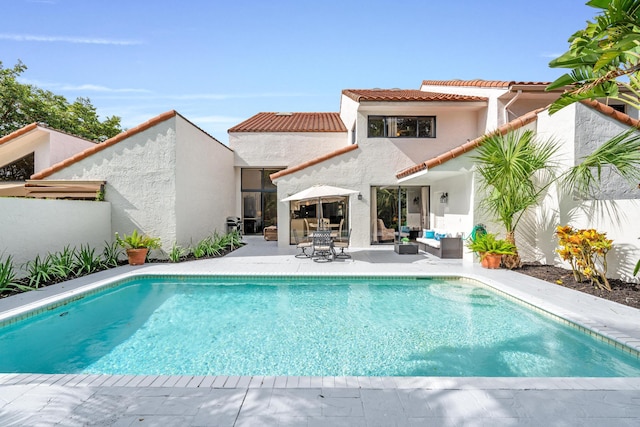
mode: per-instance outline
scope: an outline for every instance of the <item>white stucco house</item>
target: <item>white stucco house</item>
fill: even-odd
[[[405,235],[414,239],[426,229],[442,230],[452,236],[467,236],[476,223],[487,223],[493,231],[502,232],[479,208],[478,178],[474,168],[473,153],[489,133],[527,128],[544,138],[551,137],[563,143],[559,161],[569,167],[594,148],[629,127],[640,128],[637,111],[622,105],[606,105],[597,101],[574,104],[551,116],[546,108],[559,94],[545,91],[548,83],[474,80],[423,81],[419,89],[343,89],[338,112],[262,112],[229,129],[229,147],[222,144],[174,111],[169,111],[98,145],[34,124],[0,139],[0,167],[27,155],[34,156],[32,182],[44,184],[57,181],[103,182],[105,200],[111,204],[111,232],[130,233],[134,228],[161,237],[165,250],[176,243],[187,246],[216,231],[225,231],[227,216],[240,216],[245,234],[262,234],[264,227],[277,227],[278,245],[287,246],[310,231],[320,214],[343,235],[350,234],[351,246],[360,247],[390,243]],[[597,200],[578,200],[553,188],[542,205],[519,226],[518,245],[525,260],[556,264],[554,226],[567,223],[579,228],[594,227],[612,237],[615,249],[610,258],[612,276],[630,278],[632,265],[640,256],[640,224],[633,221],[633,213],[638,211],[640,189],[609,175]],[[353,190],[355,194],[316,201],[281,201],[291,195],[319,183]],[[471,262],[474,256],[465,250],[461,256]]]
[[[104,199],[111,204],[111,232],[128,233],[135,229],[161,238],[163,247],[167,250],[175,243],[186,246],[210,235],[215,230],[225,232],[226,217],[234,213],[235,203],[233,160],[233,151],[194,125],[175,111],[169,111],[122,133],[102,143],[95,145],[32,175],[32,180],[105,180]]]
[[[96,146],[94,142],[50,128],[43,124],[33,123],[0,138],[0,196],[22,196],[26,195],[24,180],[35,174],[84,150]]]
[[[560,161],[567,166],[573,165],[592,148],[631,126],[637,126],[638,111],[623,112],[625,105],[607,106],[598,102],[575,104],[550,117],[546,108],[559,94],[544,90],[549,83],[472,80],[433,81],[426,79],[418,90],[379,89],[343,90],[339,113],[261,113],[229,129],[229,143],[235,154],[236,193],[240,195],[237,211],[247,226],[247,219],[262,226],[277,224],[279,246],[294,243],[293,229],[302,236],[319,212],[318,202],[281,202],[288,196],[316,184],[326,184],[358,191],[358,196],[338,198],[322,203],[322,213],[336,229],[342,222],[341,231],[351,230],[351,245],[358,247],[387,243],[394,238],[387,228],[415,236],[425,229],[445,230],[452,235],[468,235],[475,223],[489,222],[478,208],[477,176],[474,171],[473,152],[490,132],[529,128],[542,137],[553,137],[563,145]],[[613,238],[619,253],[611,254],[616,271],[623,276],[630,277],[630,261],[640,257],[640,226],[622,217],[598,217],[594,209],[581,215],[595,201],[581,201],[550,195],[535,217],[520,226],[518,240],[526,260],[555,263],[553,231],[558,224],[571,222],[575,227],[597,227]],[[612,178],[597,205],[622,208],[622,212],[636,211],[640,190]],[[250,175],[262,173],[259,186],[249,185]],[[389,209],[387,198],[394,195],[399,209]],[[473,255],[465,250],[464,257],[470,261]],[[262,228],[254,226],[249,229],[257,233]],[[261,197],[247,200],[252,193]]]

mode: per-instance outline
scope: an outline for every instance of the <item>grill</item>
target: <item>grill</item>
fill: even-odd
[[[241,232],[241,219],[238,217],[232,216],[226,217],[227,232],[232,232],[234,231]]]

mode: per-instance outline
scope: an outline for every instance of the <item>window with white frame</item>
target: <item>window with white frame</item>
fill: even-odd
[[[435,125],[436,123],[435,116],[368,116],[368,137],[371,138],[435,138]]]

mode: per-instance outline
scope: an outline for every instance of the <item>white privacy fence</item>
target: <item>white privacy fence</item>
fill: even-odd
[[[14,265],[19,276],[24,276],[19,266],[39,255],[44,256],[48,253],[60,251],[68,245],[72,248],[87,244],[101,252],[106,242],[112,241],[111,218],[111,206],[109,202],[15,198],[0,198],[0,210],[2,217],[0,224],[0,254],[3,260],[9,255],[13,256]]]

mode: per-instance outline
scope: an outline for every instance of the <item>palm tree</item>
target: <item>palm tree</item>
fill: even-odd
[[[553,157],[558,148],[558,144],[551,140],[540,142],[535,140],[533,131],[511,132],[504,135],[497,133],[488,136],[479,148],[475,157],[477,169],[481,176],[480,184],[486,195],[480,206],[501,223],[506,228],[506,240],[515,245],[515,230],[520,220],[527,209],[538,204],[549,186],[554,183],[560,183],[569,192],[574,192],[586,197],[599,189],[602,167],[609,166],[616,173],[634,185],[640,178],[640,135],[634,127],[606,142],[561,175],[556,175],[557,165]],[[517,253],[512,256],[505,256],[504,263],[507,268],[517,268],[520,264],[520,257]]]
[[[525,211],[530,207],[538,204],[545,191],[553,181],[554,164],[551,159],[559,146],[553,141],[536,142],[533,131],[527,130],[522,132],[495,133],[487,137],[479,148],[474,158],[477,169],[481,177],[480,184],[486,195],[480,204],[486,211],[504,225],[506,232],[506,240],[516,246],[515,235],[516,228]],[[505,256],[504,263],[507,268],[514,268],[521,265],[520,257],[516,250],[516,254]]]

